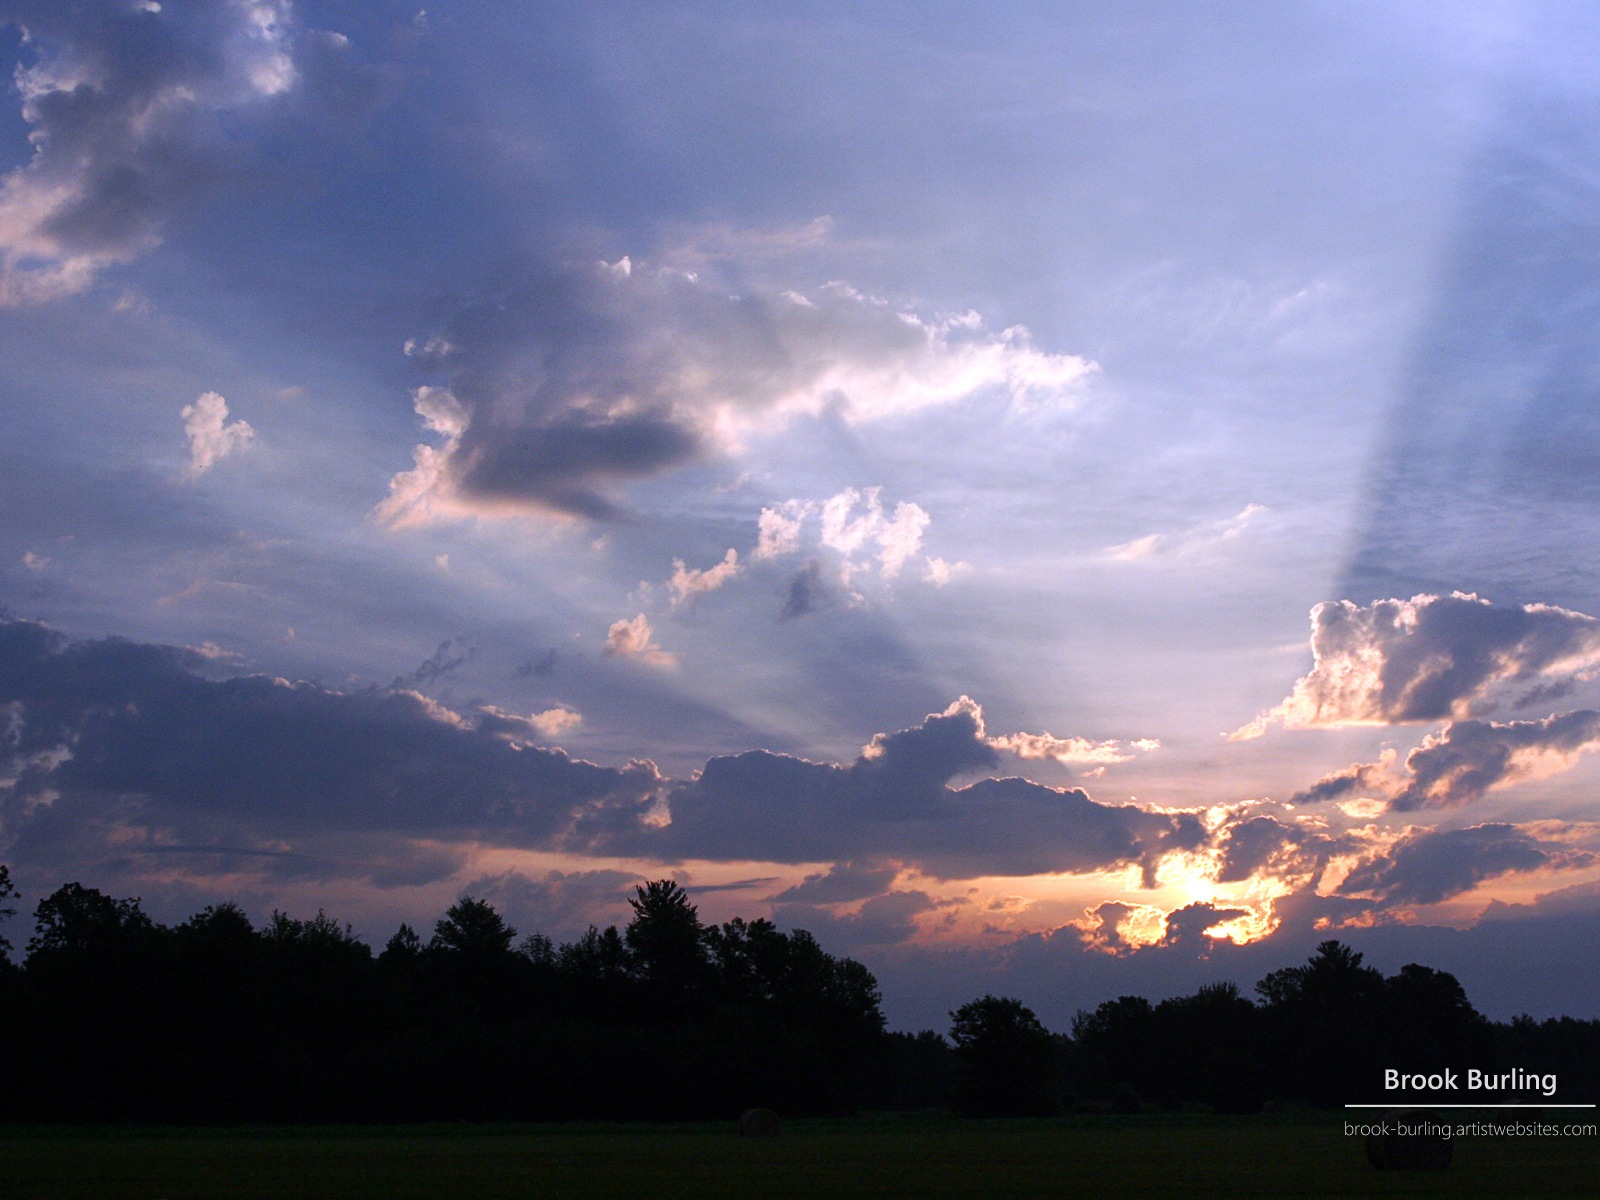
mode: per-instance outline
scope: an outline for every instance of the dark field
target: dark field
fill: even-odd
[[[1600,1138],[1461,1138],[1452,1168],[1436,1174],[1378,1173],[1365,1164],[1360,1139],[1344,1137],[1341,1114],[1290,1113],[1240,1118],[1184,1114],[989,1122],[926,1117],[790,1122],[778,1140],[741,1140],[733,1125],[442,1127],[391,1129],[181,1131],[12,1129],[0,1131],[0,1194],[14,1200],[90,1198],[156,1200],[290,1199],[304,1197],[450,1198],[503,1197],[753,1198],[788,1197],[1108,1197],[1449,1195],[1511,1197],[1594,1196],[1600,1179]]]

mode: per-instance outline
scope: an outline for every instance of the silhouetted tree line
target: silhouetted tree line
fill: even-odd
[[[538,933],[521,941],[491,904],[467,897],[450,908],[427,940],[403,925],[379,955],[327,915],[300,921],[278,913],[258,929],[235,904],[216,904],[173,928],[154,924],[138,904],[71,883],[40,902],[23,964],[0,967],[0,1119],[61,1121],[268,1122],[712,1117],[760,1105],[795,1114],[854,1110],[884,1034],[879,992],[871,974],[858,963],[826,954],[808,933],[782,933],[765,920],[704,926],[682,888],[663,880],[638,889],[627,928],[595,929],[560,947]]]
[[[1324,942],[1307,964],[1274,972],[1258,983],[1254,1002],[1226,982],[1158,1003],[1127,995],[1076,1016],[1069,1034],[1051,1033],[1021,1001],[987,995],[953,1011],[951,1032],[885,1033],[876,981],[860,963],[826,954],[807,932],[780,933],[768,920],[706,925],[677,884],[663,880],[637,888],[631,921],[558,945],[538,933],[521,939],[488,902],[467,897],[450,908],[427,939],[403,925],[378,955],[325,913],[304,921],[276,913],[258,929],[235,904],[213,905],[173,928],[155,924],[137,902],[69,883],[39,903],[21,966],[0,951],[0,1121],[264,1122],[710,1118],[762,1105],[790,1115],[939,1107],[977,1116],[1044,1116],[1079,1103],[1121,1110],[1199,1102],[1225,1112],[1255,1112],[1269,1099],[1325,1105],[1384,1098],[1382,1071],[1510,1070],[1558,1074],[1563,1102],[1594,1100],[1600,1091],[1600,1020],[1487,1021],[1451,975],[1412,964],[1387,979],[1340,942]],[[0,865],[0,922],[16,913],[8,872]]]
[[[1224,1113],[1258,1112],[1268,1100],[1326,1106],[1358,1102],[1416,1102],[1383,1090],[1385,1068],[1409,1074],[1456,1070],[1461,1091],[1433,1096],[1434,1101],[1593,1102],[1600,1099],[1600,1021],[1569,1018],[1492,1022],[1476,1011],[1453,975],[1411,963],[1387,979],[1345,944],[1327,940],[1306,964],[1273,972],[1257,984],[1254,1002],[1231,983],[1218,983],[1154,1004],[1139,996],[1122,996],[1076,1015],[1069,1035],[1051,1034],[1021,1002],[988,996],[954,1011],[950,1043],[933,1034],[889,1034],[883,1100],[908,1107],[951,1107],[973,1115],[1045,1115],[1079,1103],[1123,1111],[1200,1102]],[[1559,1096],[1465,1090],[1468,1068],[1496,1074],[1513,1070],[1558,1076]]]

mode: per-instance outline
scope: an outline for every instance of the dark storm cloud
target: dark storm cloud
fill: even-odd
[[[1257,736],[1276,718],[1291,727],[1368,723],[1398,724],[1465,716],[1498,683],[1547,677],[1557,681],[1594,670],[1600,663],[1600,619],[1549,605],[1502,606],[1459,592],[1448,596],[1419,595],[1409,600],[1381,600],[1364,607],[1345,601],[1319,603],[1312,611],[1313,668],[1281,704],[1232,736]]]
[[[117,640],[71,643],[41,624],[0,620],[0,711],[6,718],[4,774],[15,780],[0,797],[5,842],[16,857],[66,861],[75,852],[173,855],[154,846],[184,846],[219,857],[254,849],[294,851],[272,859],[271,873],[331,874],[363,868],[392,881],[438,877],[454,865],[413,845],[425,841],[721,860],[880,862],[800,885],[795,900],[886,884],[890,862],[905,862],[942,877],[1090,871],[1137,862],[1149,881],[1163,854],[1206,844],[1197,817],[1098,804],[1079,789],[1061,790],[1014,778],[990,778],[956,789],[951,780],[995,767],[999,756],[983,739],[979,707],[965,698],[917,727],[877,736],[850,766],[820,764],[764,751],[712,759],[694,779],[671,786],[671,823],[662,827],[650,815],[663,782],[650,763],[608,769],[507,736],[507,719],[490,709],[463,717],[410,690],[346,694],[316,685],[255,676],[207,678],[216,665],[194,651]]]
[[[675,785],[669,795],[671,824],[644,837],[632,831],[615,844],[617,850],[709,859],[805,862],[853,860],[867,856],[902,861],[944,878],[1091,871],[1138,862],[1149,878],[1159,857],[1172,850],[1198,848],[1207,834],[1196,817],[1099,804],[1080,789],[1056,789],[1018,778],[988,778],[958,789],[949,785],[958,775],[994,768],[999,756],[982,740],[978,708],[967,700],[911,729],[876,737],[859,759],[847,766],[821,764],[763,751],[711,759],[696,779]]]
[[[1338,889],[1343,894],[1369,893],[1385,904],[1436,903],[1472,889],[1480,882],[1509,873],[1530,871],[1544,866],[1577,867],[1593,861],[1593,854],[1559,843],[1539,839],[1511,825],[1487,824],[1464,829],[1415,832],[1404,838],[1380,857],[1369,859],[1352,870]]]
[[[0,182],[0,303],[29,303],[81,290],[107,264],[125,261],[158,242],[167,218],[215,186],[237,157],[229,148],[230,127],[249,113],[282,107],[306,79],[349,102],[353,97],[341,63],[345,42],[341,35],[298,27],[286,0],[192,0],[164,5],[98,0],[70,4],[47,0],[0,0],[0,23],[21,27],[25,49],[15,77],[35,155]]]
[[[0,621],[0,706],[9,718],[4,750],[13,783],[2,796],[6,840],[15,847],[49,839],[61,847],[115,820],[154,833],[150,841],[209,842],[227,828],[253,839],[429,837],[547,848],[568,844],[574,820],[610,805],[636,815],[648,802],[659,780],[648,763],[609,769],[508,740],[408,691],[347,694],[317,686],[255,676],[215,680],[200,675],[207,661],[194,652],[111,639],[70,645],[44,626],[22,621]]]

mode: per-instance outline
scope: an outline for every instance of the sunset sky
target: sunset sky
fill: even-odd
[[[767,915],[873,967],[893,1026],[944,1025],[946,1010],[985,991],[1019,996],[1053,1026],[1118,993],[1173,994],[1222,977],[1249,983],[1338,936],[1390,973],[1411,960],[1455,971],[1487,1012],[1600,1016],[1600,372],[1600,15],[1583,3],[713,4],[216,0],[0,0],[0,413],[0,851],[31,905],[67,879],[138,897],[163,921],[231,897],[257,918],[326,908],[375,944],[470,892],[557,939],[625,918],[632,884],[674,876],[711,920]]]

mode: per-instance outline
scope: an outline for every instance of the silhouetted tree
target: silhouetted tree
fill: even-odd
[[[1032,1012],[1018,1000],[987,995],[953,1011],[951,1033],[958,1064],[956,1107],[963,1115],[987,1117],[1045,1115],[1055,1110],[1053,1086],[1056,1075],[1055,1039]]]
[[[703,931],[696,909],[683,889],[675,881],[663,880],[640,885],[629,902],[634,914],[624,933],[637,975],[658,992],[677,996],[703,982],[707,956],[702,940]]]
[[[114,948],[125,948],[152,929],[151,920],[143,913],[138,898],[117,900],[77,883],[68,883],[41,901],[35,910],[36,934],[28,941],[27,952],[31,960],[35,955],[103,953]]]
[[[915,1034],[891,1031],[884,1035],[878,1068],[869,1081],[868,1107],[892,1110],[919,1110],[948,1109],[954,1106],[957,1069],[954,1049],[943,1035],[933,1030],[924,1030]]]
[[[1428,1073],[1468,1061],[1482,1061],[1492,1049],[1487,1021],[1475,1010],[1458,980],[1451,974],[1413,963],[1403,966],[1398,974],[1386,980],[1385,1031],[1385,1064],[1410,1073]]]
[[[1276,1066],[1276,1086],[1281,1092],[1323,1104],[1337,1104],[1368,1097],[1381,1082],[1380,1062],[1387,1042],[1384,1029],[1386,986],[1382,973],[1362,965],[1363,956],[1345,944],[1333,940],[1321,942],[1306,965],[1274,971],[1259,982],[1256,990],[1264,1002],[1269,1052]]]
[[[418,934],[408,924],[402,923],[395,934],[391,936],[379,958],[379,962],[413,964],[420,961],[425,948]]]
[[[16,915],[16,908],[6,902],[18,898],[18,893],[12,882],[8,866],[0,863],[0,926]],[[12,949],[12,944],[4,935],[0,933],[0,959],[6,958]]]
[[[429,948],[434,951],[457,954],[477,960],[490,960],[509,954],[516,932],[488,902],[468,896],[457,901],[437,923]]]
[[[1099,1097],[1108,1097],[1124,1086],[1136,1092],[1153,1094],[1168,1085],[1163,1074],[1159,1079],[1156,1071],[1155,1012],[1149,1001],[1143,997],[1126,995],[1101,1003],[1093,1012],[1079,1011],[1071,1023],[1076,1085]]]

